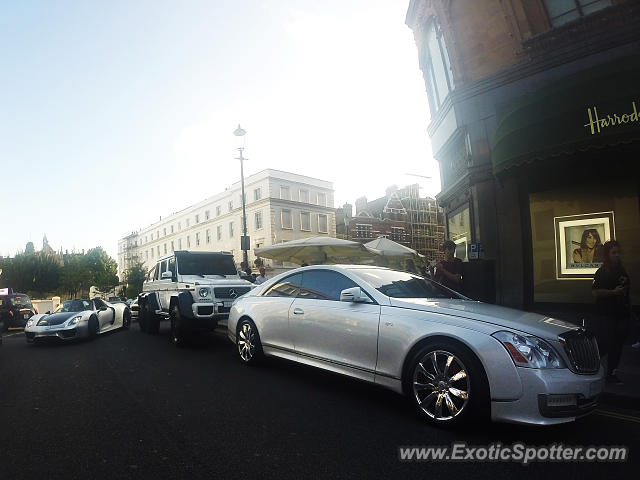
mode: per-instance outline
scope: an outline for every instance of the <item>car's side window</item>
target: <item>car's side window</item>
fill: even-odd
[[[263,295],[269,297],[295,297],[298,293],[300,289],[300,285],[302,278],[302,274],[298,273],[284,278],[269,288]]]
[[[358,286],[355,282],[338,272],[327,270],[310,270],[302,273],[302,283],[298,297],[304,299],[318,299],[336,301],[340,301],[340,294],[342,290]]]
[[[159,277],[161,280],[163,272],[167,271],[167,261],[165,260],[161,262],[160,261]]]
[[[156,266],[155,268],[154,277],[155,280],[159,280],[160,278],[161,262],[159,262]]]
[[[148,281],[152,281],[155,279],[156,269],[157,271],[157,266],[153,266],[149,272],[148,277]]]
[[[170,257],[172,258],[168,259],[167,266],[167,270],[171,272],[173,277],[175,277],[176,273],[175,257]]]

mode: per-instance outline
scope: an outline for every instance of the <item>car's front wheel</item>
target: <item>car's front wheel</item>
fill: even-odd
[[[128,329],[130,325],[131,321],[131,314],[129,310],[127,309],[126,309],[123,314],[123,323],[122,328],[124,329]]]
[[[99,325],[98,318],[94,316],[93,316],[89,318],[88,329],[88,333],[89,339],[93,340],[97,337],[99,330]]]
[[[170,335],[170,342],[174,345],[178,347],[185,347],[188,343],[188,333],[184,326],[184,322],[180,313],[178,305],[174,305],[170,311],[170,320],[171,324]]]
[[[488,414],[489,396],[486,375],[482,366],[477,358],[468,348],[453,341],[442,340],[424,346],[416,352],[405,373],[405,391],[410,397],[412,402],[421,414],[430,422],[439,425],[450,425],[462,423],[472,420],[484,420]]]
[[[263,358],[263,353],[259,335],[256,326],[251,320],[245,318],[240,321],[237,329],[236,344],[240,360],[245,364],[252,365],[257,363]]]

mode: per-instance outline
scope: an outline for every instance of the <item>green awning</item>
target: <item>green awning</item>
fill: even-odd
[[[492,155],[493,170],[495,174],[523,163],[554,156],[640,140],[640,55],[634,55],[592,68],[568,77],[520,98],[510,105],[498,126],[493,144]],[[630,116],[634,111],[634,101],[636,116]],[[612,121],[610,126],[604,125]]]

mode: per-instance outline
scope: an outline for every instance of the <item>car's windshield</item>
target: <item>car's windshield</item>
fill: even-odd
[[[61,303],[56,310],[56,313],[63,312],[78,312],[86,310],[91,310],[92,308],[91,302],[88,300],[76,299],[68,300]]]
[[[30,298],[26,295],[19,294],[21,295],[18,295],[8,296],[14,308],[32,308],[32,306]]]
[[[397,298],[445,298],[464,299],[467,298],[431,280],[415,275],[404,272],[382,269],[375,269],[353,269],[352,272],[364,280],[386,296]]]
[[[232,255],[213,253],[193,253],[183,252],[181,253],[176,253],[176,259],[178,263],[178,270],[181,275],[237,275],[237,270]]]

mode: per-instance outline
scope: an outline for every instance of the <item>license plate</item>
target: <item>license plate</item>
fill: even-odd
[[[223,302],[224,307],[231,307],[233,302],[231,301],[227,301]]]
[[[29,314],[24,314],[24,319],[28,319],[29,318]]]

